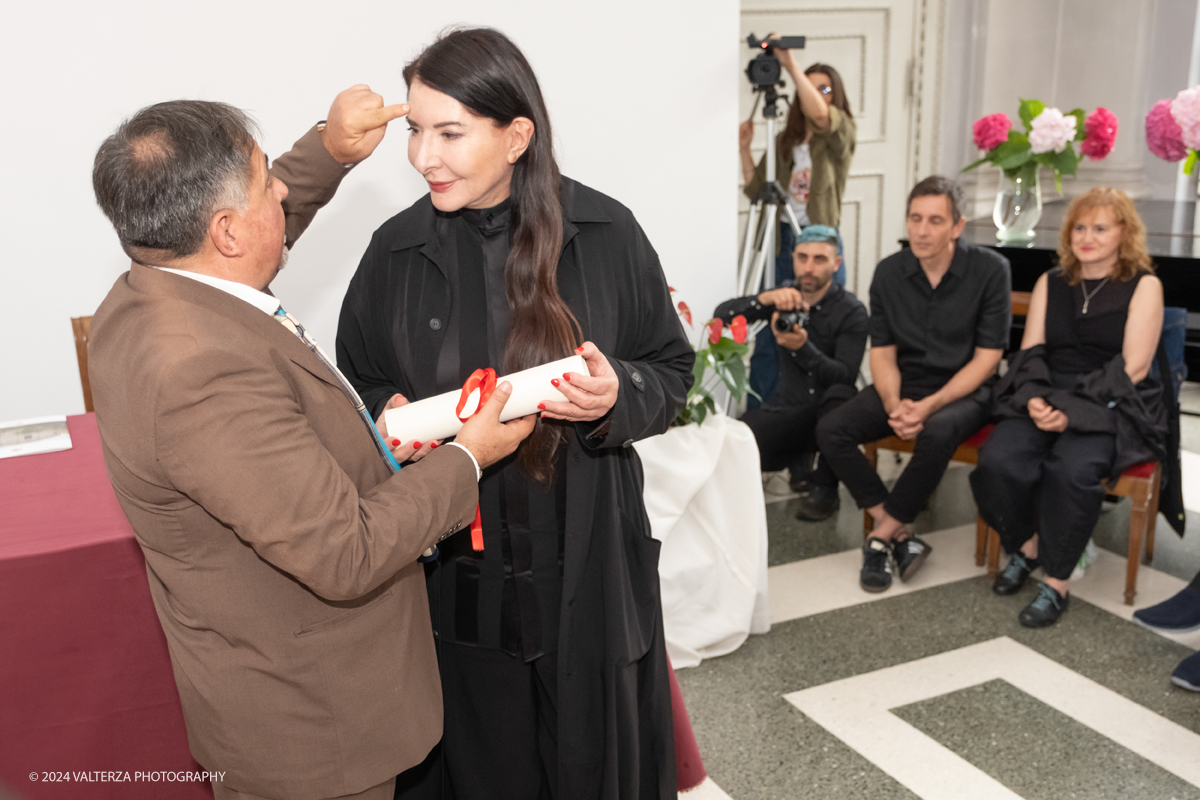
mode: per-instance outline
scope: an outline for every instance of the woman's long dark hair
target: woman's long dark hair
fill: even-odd
[[[506,126],[519,116],[532,120],[534,132],[526,150],[515,164],[511,184],[511,246],[505,269],[506,291],[511,313],[504,367],[509,374],[570,355],[583,338],[579,323],[559,294],[556,275],[563,240],[563,214],[559,191],[562,178],[554,156],[550,122],[537,79],[525,57],[511,40],[492,28],[454,30],[444,34],[404,68],[403,76],[410,89],[414,79],[455,99],[474,114]],[[553,481],[555,451],[565,439],[564,426],[540,419],[533,433],[519,448],[518,463],[534,480],[547,485]]]
[[[807,136],[807,121],[801,110],[798,93],[792,98],[780,140],[780,148],[787,153],[795,146],[804,143]],[[842,78],[835,68],[825,64],[815,63],[805,70],[804,75],[822,73],[829,77],[831,86],[832,104],[848,117],[853,118]]]

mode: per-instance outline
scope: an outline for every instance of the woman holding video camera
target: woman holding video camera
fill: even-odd
[[[845,186],[856,145],[856,127],[841,75],[831,66],[817,62],[801,73],[789,49],[775,49],[775,54],[797,88],[783,128],[776,138],[776,176],[785,189],[789,204],[802,228],[815,223],[838,229]],[[751,386],[764,397],[773,390],[777,376],[775,370],[775,345],[768,332],[760,332],[751,366]],[[746,193],[752,200],[759,193],[766,176],[765,154],[755,166],[750,150],[754,127],[752,118],[739,125],[739,148]],[[775,286],[792,277],[791,253],[798,233],[781,217],[777,238]],[[843,263],[834,276],[835,282],[845,285],[846,271]],[[842,253],[839,236],[838,255]],[[767,38],[781,38],[777,33]]]
[[[460,389],[477,368],[494,367],[501,376],[580,353],[590,374],[568,373],[552,381],[568,400],[545,403],[536,429],[513,456],[483,471],[479,487],[483,550],[475,550],[466,532],[445,538],[426,578],[439,664],[445,721],[397,719],[395,725],[425,726],[434,747],[426,761],[399,776],[397,797],[495,800],[597,796],[673,800],[677,792],[671,698],[657,568],[660,543],[653,539],[642,498],[641,466],[632,441],[665,432],[685,401],[695,357],[673,307],[658,258],[630,211],[607,196],[560,175],[554,154],[550,121],[535,74],[516,45],[494,29],[467,29],[446,33],[406,66],[410,163],[426,180],[431,192],[378,228],[350,285],[338,324],[338,362],[375,416],[386,408]]]

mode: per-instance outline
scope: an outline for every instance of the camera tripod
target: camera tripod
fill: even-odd
[[[737,285],[740,296],[755,294],[762,288],[774,288],[775,282],[774,262],[776,238],[781,214],[785,214],[795,236],[800,234],[800,225],[776,176],[776,148],[775,125],[778,114],[777,103],[780,97],[774,85],[754,87],[755,93],[762,93],[764,102],[762,112],[767,128],[767,148],[765,158],[766,179],[752,202],[744,231],[742,252],[737,275]]]

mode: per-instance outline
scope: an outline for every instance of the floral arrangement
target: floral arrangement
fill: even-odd
[[[984,157],[964,168],[964,173],[988,162],[1000,168],[1012,179],[1033,180],[1040,165],[1053,169],[1056,186],[1061,193],[1063,175],[1075,175],[1081,157],[1097,160],[1107,157],[1114,147],[1118,126],[1117,116],[1101,106],[1087,117],[1081,108],[1065,113],[1038,100],[1020,100],[1019,117],[1026,129],[1024,133],[1013,130],[1013,122],[1003,113],[990,114],[976,121],[973,126],[975,147],[988,152]],[[1079,155],[1074,148],[1074,142],[1082,142]]]
[[[694,383],[688,394],[687,401],[672,424],[673,428],[693,423],[702,424],[709,413],[716,413],[717,407],[712,393],[722,384],[739,403],[748,393],[759,397],[749,386],[744,357],[750,352],[747,344],[748,326],[744,316],[738,314],[726,328],[722,320],[714,318],[706,322],[696,347],[696,359],[693,367]],[[677,304],[678,315],[692,328],[693,322],[692,312],[684,301]],[[676,289],[668,287],[673,295]]]
[[[1200,86],[1180,91],[1173,100],[1161,100],[1155,104],[1147,115],[1145,123],[1147,145],[1154,155],[1166,161],[1175,162],[1186,159],[1182,169],[1185,174],[1191,175],[1200,155]]]

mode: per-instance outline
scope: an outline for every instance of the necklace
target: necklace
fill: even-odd
[[[1090,301],[1110,279],[1111,275],[1106,277],[1090,292],[1087,291],[1083,280],[1081,280],[1081,290],[1084,298],[1082,310],[1082,314],[1087,314]]]

